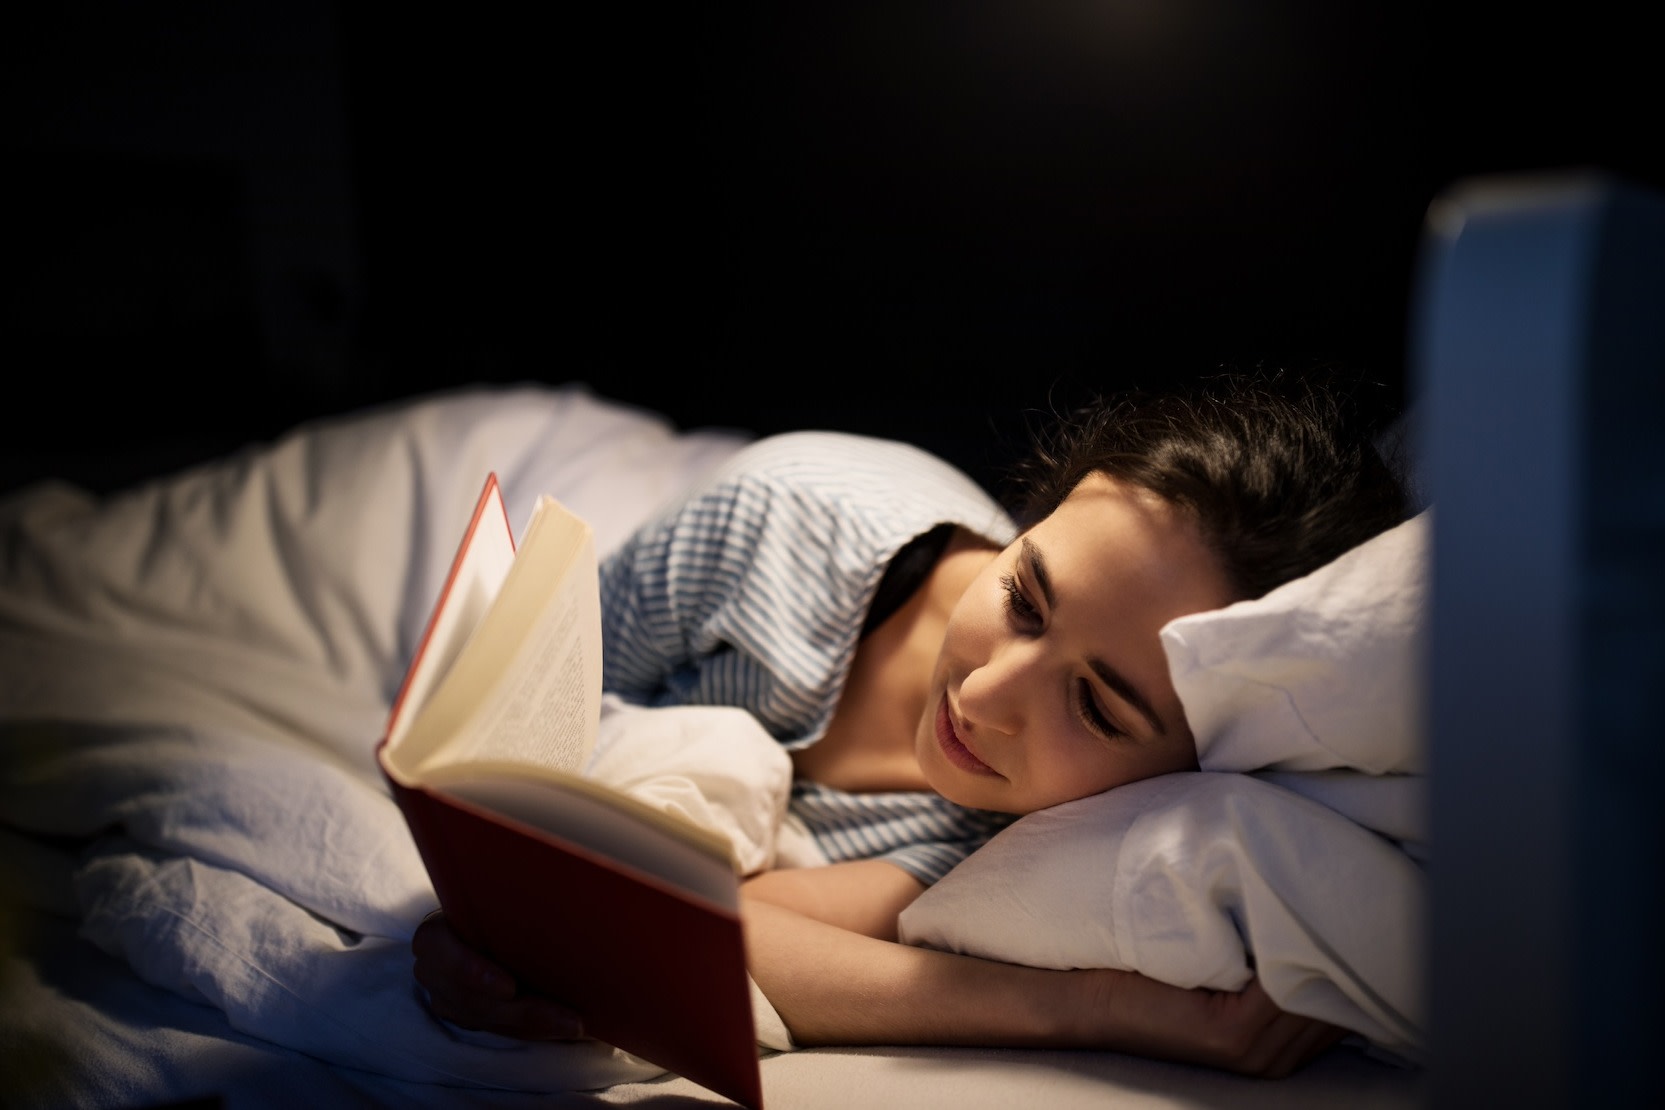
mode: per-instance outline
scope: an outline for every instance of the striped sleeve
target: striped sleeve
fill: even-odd
[[[877,858],[895,864],[929,887],[989,838],[1016,819],[1011,815],[962,807],[930,792],[850,793],[803,780],[795,782],[789,808],[830,862]]]

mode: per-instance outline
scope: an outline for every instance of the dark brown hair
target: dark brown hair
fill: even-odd
[[[1026,527],[1050,514],[1086,476],[1096,471],[1145,489],[1193,513],[1205,538],[1241,598],[1254,598],[1310,572],[1407,517],[1409,500],[1405,484],[1350,415],[1345,398],[1319,385],[1258,374],[1227,373],[1191,385],[1158,393],[1135,392],[1093,400],[1033,433],[1033,450],[1011,475],[1018,521]]]

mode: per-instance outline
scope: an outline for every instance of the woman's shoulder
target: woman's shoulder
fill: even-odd
[[[804,563],[815,550],[862,577],[912,538],[938,525],[954,525],[1004,545],[1015,531],[1010,517],[993,497],[964,472],[930,452],[905,442],[845,432],[808,430],[780,433],[755,440],[733,455],[672,506],[637,533],[625,547],[629,558],[671,547],[700,552],[719,562],[748,561],[766,550],[789,552],[791,559]]]
[[[979,518],[988,511],[1004,516],[992,496],[965,471],[923,447],[900,440],[832,430],[804,430],[779,433],[758,439],[735,454],[717,476],[719,481],[759,483],[792,490],[809,497],[828,496],[840,499],[874,496],[898,505],[915,499],[958,508],[975,504]]]

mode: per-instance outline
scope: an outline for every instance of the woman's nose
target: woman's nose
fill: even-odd
[[[1021,649],[1008,648],[996,652],[986,661],[968,674],[961,684],[959,706],[962,716],[975,728],[989,729],[1014,736],[1020,730],[1026,711],[1026,702],[1035,686],[1035,678],[1025,654]]]

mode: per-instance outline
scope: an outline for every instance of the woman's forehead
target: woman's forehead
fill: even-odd
[[[1048,573],[1060,580],[1059,591],[1102,593],[1095,585],[1117,593],[1131,588],[1159,594],[1160,609],[1184,608],[1187,613],[1222,606],[1232,600],[1225,569],[1204,541],[1193,514],[1147,490],[1096,472],[1079,483],[1059,508],[1024,535],[1032,557],[1044,560]]]

